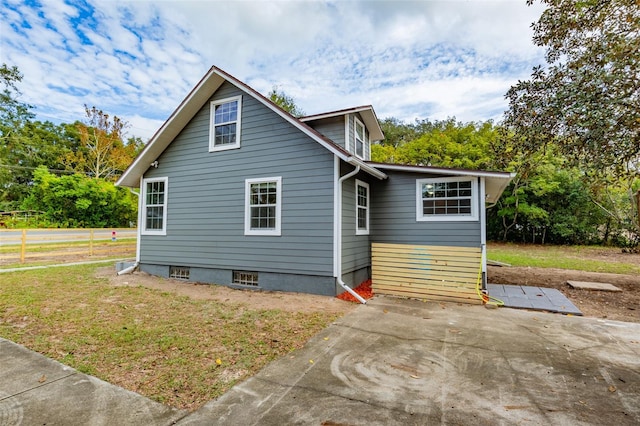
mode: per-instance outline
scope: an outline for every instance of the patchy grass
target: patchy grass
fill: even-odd
[[[620,248],[592,246],[560,246],[493,243],[489,243],[487,250],[488,259],[506,263],[516,266],[569,269],[593,272],[600,272],[622,274],[640,274],[640,254],[623,254]]]
[[[237,382],[254,374],[269,362],[302,346],[312,336],[337,318],[336,314],[317,312],[307,313],[252,309],[242,304],[194,299],[144,287],[121,287],[109,285],[108,280],[95,277],[95,266],[82,265],[53,270],[35,270],[3,274],[0,289],[0,335],[77,369],[174,407],[193,409],[222,394]]]

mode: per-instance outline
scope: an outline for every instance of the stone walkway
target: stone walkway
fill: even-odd
[[[530,286],[525,286],[494,284],[487,284],[487,289],[490,296],[503,301],[505,307],[526,309],[546,311],[565,314],[579,315],[583,315],[579,309],[557,289],[545,288]]]

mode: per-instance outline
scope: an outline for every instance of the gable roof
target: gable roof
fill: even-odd
[[[489,203],[493,203],[497,202],[503,192],[516,174],[507,172],[460,169],[426,166],[420,166],[382,163],[367,162],[377,169],[405,172],[409,172],[441,175],[450,176],[472,176],[485,178],[485,190],[486,196],[485,201]]]
[[[306,122],[310,122],[333,117],[342,116],[349,114],[359,113],[363,120],[366,127],[369,132],[371,142],[377,142],[385,138],[374,110],[370,104],[365,106],[362,106],[318,114],[301,117],[299,121]]]
[[[300,120],[290,114],[252,88],[219,68],[212,66],[205,76],[201,79],[152,137],[144,148],[125,171],[115,184],[119,186],[139,187],[140,179],[148,169],[152,162],[156,160],[188,123],[225,81],[229,82],[247,93],[294,126],[342,160],[356,166],[360,166],[362,170],[379,179],[387,178],[384,172],[370,166],[342,148]],[[370,112],[364,112],[369,116],[374,115],[372,107]]]

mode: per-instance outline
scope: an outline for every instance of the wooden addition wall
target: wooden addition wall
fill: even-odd
[[[436,246],[378,243],[372,243],[372,286],[374,293],[401,296],[436,301],[449,301],[476,304],[481,304],[482,300],[477,293],[476,287],[480,269],[482,256],[480,247],[466,247]]]

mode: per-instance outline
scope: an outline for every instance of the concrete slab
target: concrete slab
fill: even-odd
[[[335,425],[513,424],[570,425],[609,424],[631,425],[640,423],[640,325],[509,309],[488,310],[481,306],[430,303],[377,296],[310,340],[304,348],[271,364],[254,376],[180,421],[177,425],[280,425],[284,424]]]
[[[168,407],[131,392],[82,373],[7,340],[0,339],[0,421],[1,425],[132,425],[137,424],[160,425],[171,425],[187,413]]]
[[[191,413],[172,409],[69,368],[6,340],[0,339],[0,425],[6,425],[261,425],[400,425],[451,424],[495,425],[530,424],[551,425],[640,425],[640,324],[567,316],[513,309],[487,309],[482,306],[434,303],[377,296],[317,334],[301,349],[270,364],[253,377],[237,385],[220,398]]]
[[[561,292],[556,289],[529,286],[505,285],[499,284],[487,284],[487,289],[490,296],[496,299],[503,301],[505,307],[523,309],[546,311],[558,313],[577,315],[581,316],[582,312],[568,299]]]
[[[588,282],[578,281],[567,281],[567,284],[571,287],[575,289],[592,290],[598,291],[621,292],[621,289],[609,283]]]

